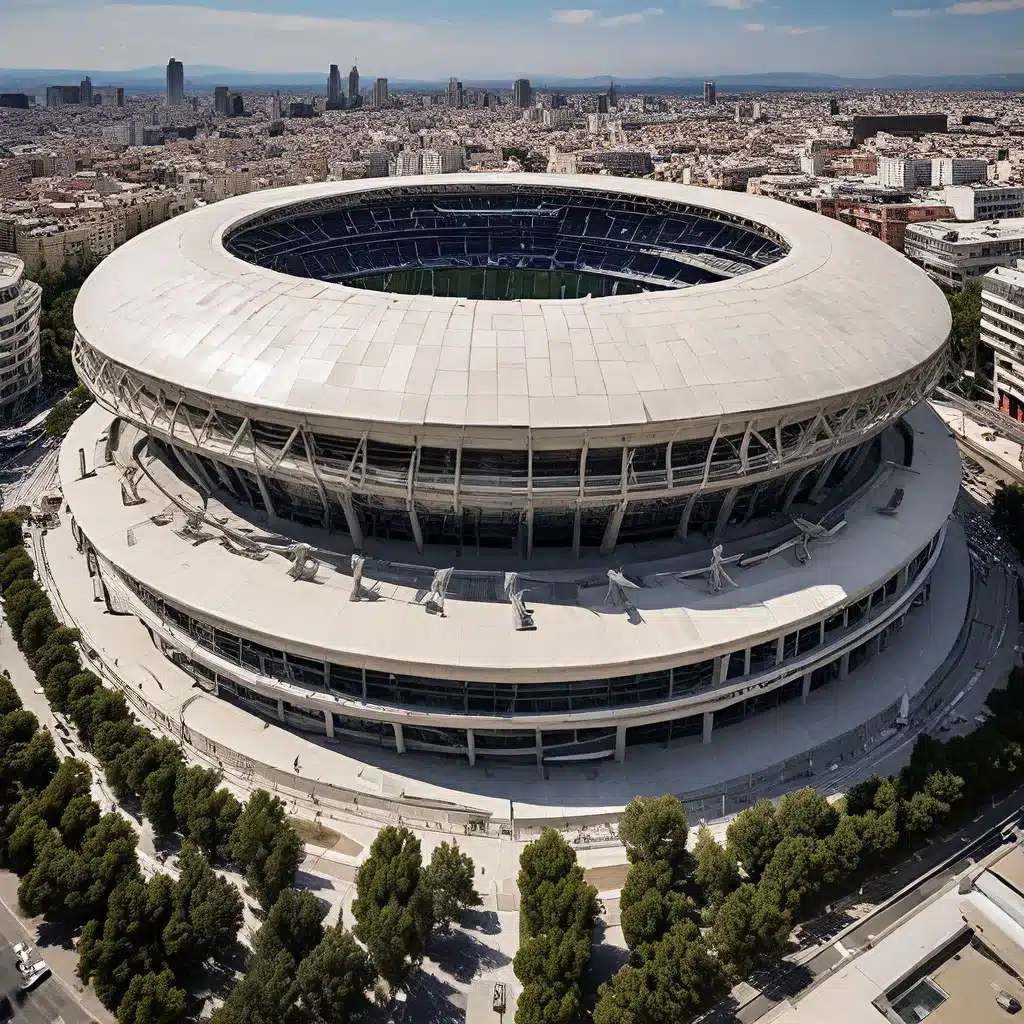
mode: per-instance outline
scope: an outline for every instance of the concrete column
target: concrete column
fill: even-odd
[[[468,759],[470,766],[475,766],[476,759],[475,742],[475,735],[473,729],[467,729],[467,749]]]
[[[285,703],[283,699],[278,699],[277,704],[277,713],[279,721],[284,722],[285,720],[285,712],[284,703]]]
[[[786,490],[783,503],[780,514],[784,516],[788,514],[791,507],[806,478],[814,467],[812,467],[797,473]]]
[[[719,656],[715,659],[714,672],[714,681],[717,686],[727,681],[729,662],[729,654]]]
[[[840,673],[839,677],[841,680],[847,678],[849,674],[850,652],[846,652],[841,656],[840,663]]]
[[[812,677],[812,673],[808,672],[803,676],[802,683],[802,703],[806,704],[810,689]]]
[[[607,524],[602,541],[600,550],[602,555],[612,554],[617,543],[618,536],[628,503],[622,500],[613,510]]]
[[[543,779],[543,742],[542,733],[539,729],[535,731],[535,743],[536,761],[539,774]]]
[[[408,505],[408,511],[415,544],[419,554],[422,554],[424,544],[421,525],[416,511],[414,502],[410,501]]]
[[[705,712],[703,716],[703,744],[707,745],[711,743],[712,729],[713,731],[714,712]]]
[[[778,665],[782,664],[784,657],[784,644],[785,640],[784,636],[780,636],[777,640],[776,645],[776,657],[775,664]]]
[[[573,535],[573,554],[576,559],[580,558],[581,538],[581,509],[577,507],[574,514]]]
[[[861,444],[858,449],[856,454],[848,466],[844,476],[844,483],[848,480],[856,476],[862,468],[873,446],[872,442],[868,441]]]
[[[325,709],[324,714],[326,729],[326,734],[329,739],[335,739],[335,733],[333,717],[333,713]]]
[[[695,491],[689,497],[685,505],[678,524],[675,535],[675,539],[680,540],[685,540],[688,533],[689,522],[698,497],[700,493]]]
[[[527,510],[526,527],[526,556],[528,560],[532,559],[533,551],[534,515],[534,510],[532,506]]]
[[[362,550],[364,543],[363,533],[353,505],[351,494],[342,491],[339,496],[350,535],[352,539],[353,547],[358,551]]]
[[[828,479],[836,465],[840,456],[836,455],[826,461],[816,479],[809,496],[809,500],[813,505],[820,501],[823,495]]]
[[[749,675],[751,671],[752,649],[748,647],[744,653],[744,676]]]
[[[399,754],[404,754],[406,751],[403,726],[399,723],[395,722],[393,726],[396,744],[396,749]]]
[[[616,728],[615,761],[620,763],[625,761],[626,747],[626,726],[620,723]]]
[[[733,486],[727,493],[719,512],[714,531],[714,541],[717,542],[728,524],[730,518],[739,492],[739,488]]]

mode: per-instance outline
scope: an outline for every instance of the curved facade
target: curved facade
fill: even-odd
[[[354,182],[249,195],[175,219],[119,249],[89,278],[76,307],[76,367],[100,403],[71,431],[61,455],[61,474],[80,544],[105,600],[140,617],[165,652],[220,694],[300,728],[394,745],[515,757],[624,756],[626,744],[711,729],[847,676],[925,599],[960,477],[954,448],[921,403],[942,372],[950,318],[943,297],[905,260],[841,225],[764,199],[625,180],[465,175],[390,184]],[[518,291],[549,288],[553,276],[600,283],[588,299],[524,299]],[[509,300],[471,298],[492,271],[517,294]],[[404,285],[446,295],[374,292],[397,273]],[[81,474],[76,451],[97,452],[95,471]]]
[[[21,402],[33,396],[41,380],[39,325],[41,290],[38,285],[27,279],[23,262],[18,257],[0,252],[0,419],[10,418]]]

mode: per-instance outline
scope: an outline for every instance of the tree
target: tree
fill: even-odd
[[[785,949],[791,928],[791,918],[788,911],[781,909],[779,892],[763,882],[756,886],[748,882],[730,893],[717,909],[710,933],[710,942],[727,972],[737,978],[744,978],[762,961],[779,956]]]
[[[761,876],[760,884],[772,887],[783,896],[783,908],[795,914],[810,896],[818,891],[820,880],[820,873],[816,856],[817,842],[806,836],[790,836],[781,840]]]
[[[298,987],[294,961],[283,949],[275,958],[256,957],[250,964],[247,972],[232,989],[223,1005],[214,1012],[210,1024],[307,1024],[309,1018],[301,1009],[298,1002]]]
[[[739,884],[739,877],[736,864],[721,844],[716,841],[710,829],[701,825],[693,855],[695,865],[694,881],[699,888],[703,905],[711,909],[717,907]]]
[[[727,829],[727,850],[733,859],[741,864],[748,877],[756,881],[760,876],[771,859],[782,837],[776,818],[775,806],[768,799],[762,799],[736,816]]]
[[[630,864],[640,861],[664,861],[670,864],[676,877],[681,878],[686,874],[689,866],[687,853],[688,825],[684,808],[678,799],[670,794],[659,798],[635,797],[626,807],[619,821],[619,837],[625,847]]]
[[[725,991],[724,977],[718,965],[710,954],[695,925],[691,922],[683,922],[673,928],[654,948],[653,955],[640,966],[627,965],[599,989],[599,998],[594,1013],[595,1024],[654,1024],[685,1019],[707,1006]]]
[[[349,932],[342,927],[339,920],[339,925],[327,929],[322,940],[299,964],[296,976],[296,982],[303,1009],[310,1015],[313,1024],[355,1024],[364,1017],[370,1006],[366,992],[374,983],[376,977],[367,955]]]
[[[21,518],[5,512],[0,518],[0,551],[5,552],[24,544],[24,538]]]
[[[284,802],[259,788],[251,794],[232,831],[227,850],[230,859],[244,869],[248,886],[265,909],[271,907],[283,891],[293,885],[302,856],[302,844],[286,817]]]
[[[812,787],[808,786],[788,794],[782,800],[776,811],[775,820],[782,836],[806,836],[816,839],[823,839],[832,834],[838,821],[838,812]]]
[[[422,872],[421,883],[431,901],[433,925],[442,932],[448,932],[452,922],[466,909],[480,905],[481,899],[474,886],[475,870],[472,858],[459,850],[457,843],[440,843],[433,851],[430,863]]]
[[[176,986],[174,974],[169,969],[157,974],[136,975],[131,981],[117,1011],[117,1024],[183,1024],[186,1018],[186,993]]]
[[[324,936],[323,922],[327,912],[327,906],[311,892],[288,889],[283,892],[270,910],[264,923],[257,934],[254,944],[255,954],[271,960],[282,950],[286,951],[297,964],[321,942]]]
[[[589,934],[598,913],[597,891],[584,881],[583,871],[576,862],[576,854],[560,833],[552,829],[544,829],[540,837],[525,847],[520,857],[520,869],[517,880],[520,894],[520,937],[527,937],[549,928],[557,928],[563,931],[581,930]]]
[[[981,289],[979,279],[967,282],[961,291],[947,294],[952,320],[951,339],[951,347],[954,363],[962,369],[973,371],[976,366],[976,358],[980,335],[981,307]]]
[[[364,943],[379,974],[393,989],[401,984],[411,967],[420,961],[432,927],[430,898],[421,885],[421,852],[419,842],[408,829],[389,826],[381,830],[372,843],[369,857],[360,866],[356,876],[357,896],[351,907],[356,920],[355,935]]]
[[[959,777],[948,772],[937,772],[926,779],[922,789],[914,794],[904,805],[904,818],[906,831],[911,834],[925,834],[931,831],[947,817],[951,809],[952,804],[959,800],[962,789],[962,781]]]
[[[167,875],[160,874],[147,882],[136,876],[125,878],[111,893],[106,913],[103,917],[89,921],[84,928],[78,944],[79,959],[78,974],[83,983],[92,985],[101,1001],[109,1009],[116,1010],[126,995],[133,978],[162,972],[165,968],[161,938],[172,913],[173,883]]]
[[[676,886],[671,866],[667,861],[638,861],[630,869],[620,895],[620,921],[627,947],[641,959],[647,956],[651,946],[676,924],[695,913],[695,904]]]
[[[179,827],[185,837],[190,839],[212,860],[216,860],[227,847],[241,811],[241,805],[226,789],[220,786],[221,776],[215,771],[188,764],[177,771],[173,804]]]
[[[57,627],[58,623],[47,600],[47,605],[37,607],[27,615],[22,625],[19,637],[19,645],[27,660],[31,663],[36,652],[45,642],[50,633]]]
[[[185,840],[178,858],[179,876],[173,890],[173,911],[161,937],[166,955],[180,977],[229,950],[234,944],[243,919],[242,899],[236,887],[229,880],[217,875],[195,844]]]
[[[885,780],[876,774],[851,786],[845,794],[845,810],[848,815],[861,815],[867,811],[875,808],[875,796]]]
[[[13,712],[18,711],[23,709],[23,704],[13,684],[7,676],[0,676],[0,716],[5,716]]]
[[[568,1012],[574,1017],[578,1010],[581,996],[579,982],[590,955],[590,936],[554,929],[531,937],[520,945],[513,962],[514,974],[528,986],[533,983],[539,986],[535,990],[536,1006],[524,1006],[521,995],[516,1016],[516,1024],[523,1024],[523,1020],[547,1019],[547,1014],[553,1014],[557,1020],[565,1020],[561,1015]]]
[[[819,841],[818,849],[816,855],[821,870],[823,885],[836,885],[859,869],[861,852],[864,844],[858,829],[856,820],[849,815],[842,815],[831,835]]]
[[[47,436],[53,438],[62,437],[79,417],[92,403],[92,395],[83,385],[79,384],[68,394],[66,398],[59,402],[51,409],[44,422],[44,429]]]

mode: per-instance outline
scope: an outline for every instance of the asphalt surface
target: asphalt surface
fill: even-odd
[[[26,994],[22,1003],[12,993],[11,1000],[13,1015],[11,1019],[16,1024],[55,1024],[61,1021],[65,1024],[90,1024],[95,1019],[78,1001],[72,990],[55,972],[45,979],[33,990]],[[8,908],[6,902],[0,902],[0,956],[3,960],[3,965],[0,969],[0,980],[6,981],[7,977],[16,977],[14,954],[11,948],[15,943],[26,940],[37,949],[49,965],[54,968],[52,950],[35,947],[35,936]]]

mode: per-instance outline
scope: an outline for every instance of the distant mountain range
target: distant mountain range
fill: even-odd
[[[1024,91],[1024,73],[969,75],[895,75],[861,78],[802,72],[768,72],[755,74],[724,74],[664,76],[648,78],[613,78],[618,89],[658,92],[699,93],[706,77],[715,80],[719,93],[742,92],[878,89],[892,91]],[[0,69],[0,91],[42,92],[48,84],[75,84],[88,74],[96,86],[117,85],[135,93],[162,92],[166,68],[159,66],[116,72],[91,69]],[[321,72],[258,72],[210,66],[185,66],[185,91],[206,92],[219,85],[254,90],[326,91],[326,69]],[[576,78],[554,75],[531,75],[534,88],[554,88],[566,91],[607,89],[611,75]],[[389,79],[391,90],[430,91],[443,89],[446,81]],[[465,88],[511,88],[512,78],[493,80],[462,80]],[[373,76],[363,75],[363,81],[368,84]]]

